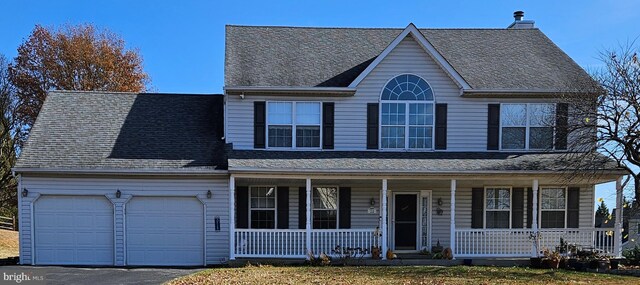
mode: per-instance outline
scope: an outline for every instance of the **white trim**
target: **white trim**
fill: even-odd
[[[376,58],[348,87],[353,88],[357,87],[361,81],[369,75],[382,60],[388,56],[391,51],[395,49],[397,45],[401,43],[410,33],[419,44],[454,81],[456,84],[464,90],[471,89],[471,87],[463,78],[431,44],[417,28],[413,23],[410,23]]]
[[[387,231],[388,225],[388,217],[387,213],[388,209],[388,181],[385,177],[383,180],[382,178],[381,201],[381,218],[382,226],[381,230],[382,236],[381,252],[382,260],[386,260],[386,254],[388,247],[388,229]]]
[[[312,229],[313,231],[318,230],[335,230],[340,229],[339,221],[340,213],[339,208],[340,210],[340,188],[339,186],[331,185],[315,185],[317,186],[312,186],[312,201],[311,205],[312,209],[311,208]],[[317,229],[313,227],[313,223],[314,211],[318,210],[319,211],[333,211],[333,209],[315,209],[313,205],[313,196],[314,190],[317,188],[335,188],[337,192],[336,201],[336,227],[332,229]]]
[[[251,216],[253,210],[262,211],[271,211],[271,209],[274,213],[274,227],[268,229],[278,229],[277,220],[277,197],[278,187],[273,185],[252,185],[248,187],[248,209],[249,213],[248,214],[248,229],[253,229],[252,227],[252,223]],[[272,208],[252,208],[251,204],[252,196],[252,188],[256,188],[254,187],[261,187],[269,189],[269,188],[273,188],[274,190],[274,207]]]
[[[154,175],[191,176],[224,176],[228,175],[228,171],[224,170],[195,169],[183,170],[159,169],[155,169],[151,168],[147,169],[139,169],[131,168],[127,169],[111,168],[96,169],[76,168],[30,168],[13,168],[12,170],[17,173],[30,173],[53,174],[83,174],[106,175],[118,174],[119,175]]]
[[[540,229],[545,229],[542,226],[543,221],[542,216],[542,211],[551,212],[557,212],[564,211],[564,227],[561,229],[567,229],[568,197],[568,186],[558,186],[546,185],[544,186],[539,186],[538,195],[539,195],[538,212],[539,218],[538,216],[539,226]],[[562,189],[564,192],[564,209],[542,209],[542,193],[544,189]],[[557,229],[559,227],[552,227]]]
[[[420,199],[421,195],[421,191],[392,191],[391,215],[390,216],[392,222],[391,226],[392,247],[395,252],[414,252],[419,250],[421,246],[421,232],[420,223],[421,211],[420,207],[421,203]],[[414,249],[400,250],[396,249],[395,230],[396,229],[395,204],[397,195],[415,195],[416,201],[416,234],[415,238],[416,244]]]
[[[513,190],[513,186],[484,186],[483,199],[483,229],[512,229],[512,216],[513,194],[512,196]],[[487,204],[487,190],[488,188],[496,190],[501,190],[508,189],[509,193],[509,210],[501,209],[492,209],[488,210],[486,206]],[[509,228],[487,228],[486,215],[487,211],[494,212],[509,212],[509,217],[508,221],[509,223]]]
[[[237,93],[248,96],[255,95],[281,95],[279,96],[290,95],[294,96],[303,95],[316,95],[320,94],[325,95],[348,96],[352,96],[356,93],[356,88],[348,87],[311,87],[289,86],[227,86],[223,88],[225,95],[230,96],[236,95]]]
[[[235,241],[235,213],[236,209],[235,202],[235,176],[231,175],[229,178],[229,205],[228,209],[229,213],[229,232],[230,254],[230,260],[235,260],[235,254],[236,250]]]
[[[323,116],[323,102],[319,101],[265,101],[265,149],[272,150],[322,150],[323,134],[322,122]],[[297,106],[298,103],[317,103],[319,106],[319,122],[317,125],[313,124],[300,124],[300,126],[318,126],[320,135],[319,136],[319,142],[318,147],[297,147],[297,120],[296,116]],[[273,126],[291,126],[291,147],[270,147],[269,144],[269,103],[291,103],[291,124],[270,124]]]
[[[17,194],[18,204],[18,227],[19,245],[18,250],[19,248],[19,264],[24,265],[24,253],[22,249],[23,248],[22,243],[24,233],[22,225],[23,225],[22,212],[22,175],[18,174],[19,175],[13,174],[17,178],[18,182]],[[32,259],[33,257],[33,252],[31,257]]]
[[[423,207],[425,206],[422,199],[427,198],[427,206],[426,204],[427,210],[427,248],[425,249],[429,250],[432,243],[432,221],[433,201],[433,197],[432,190],[420,190],[420,206]],[[420,231],[420,247],[422,247],[422,227],[424,226],[422,223],[422,218],[424,218],[422,215],[422,208],[419,209],[420,217],[419,225]]]
[[[306,178],[305,185],[306,185],[305,189],[306,193],[306,209],[305,213],[306,217],[306,222],[305,226],[306,234],[305,238],[306,238],[306,253],[308,259],[310,258],[309,254],[312,249],[311,239],[312,239],[311,216],[311,203],[312,187],[312,183],[310,178]]]
[[[500,103],[499,126],[499,151],[551,151],[555,150],[555,141],[556,135],[555,120],[557,105],[554,103],[538,102],[540,103]],[[502,140],[503,128],[525,128],[525,140],[523,149],[504,149],[502,144]],[[552,128],[553,135],[552,136],[551,149],[537,148],[530,148],[530,128],[545,127]],[[505,105],[525,105],[525,125],[507,126],[503,126],[502,119],[503,115],[502,114]],[[549,105],[553,106],[553,115],[554,119],[552,119],[553,126],[541,125],[533,125],[530,123],[531,111],[531,105]]]
[[[401,73],[395,75],[389,79],[387,81],[383,86],[378,97],[379,106],[378,109],[378,130],[379,150],[390,151],[433,151],[435,143],[435,107],[436,103],[435,100],[436,96],[435,91],[427,81],[419,75],[412,73]],[[428,86],[432,93],[432,100],[382,100],[382,94],[389,83],[396,78],[403,75],[412,75],[417,77],[424,81]],[[405,124],[401,125],[382,125],[382,104],[403,104],[405,107]],[[404,148],[383,148],[382,143],[382,127],[404,127]],[[431,111],[432,121],[430,125],[411,125],[409,120],[410,112],[410,104],[431,104]],[[413,127],[431,127],[431,146],[427,148],[410,148],[409,143],[410,135],[410,128]]]
[[[455,227],[455,217],[456,205],[456,201],[455,197],[457,188],[457,180],[455,179],[451,179],[450,185],[451,205],[450,224],[451,222],[450,229],[450,247],[452,251],[452,253],[455,252],[456,248]],[[455,259],[455,256],[452,256],[452,259]]]

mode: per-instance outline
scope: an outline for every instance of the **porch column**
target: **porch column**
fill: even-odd
[[[532,190],[532,223],[531,227],[534,234],[537,236],[538,232],[538,193],[539,183],[538,179],[534,179],[533,181]],[[537,257],[539,253],[538,254],[539,246],[539,239],[536,238],[534,241],[536,245],[532,245],[532,256]]]
[[[457,182],[454,178],[451,181],[451,200],[450,229],[450,246],[452,253],[452,255],[455,251],[455,245],[456,247],[455,240],[455,207],[456,205],[455,196],[457,185],[456,186]],[[453,255],[453,259],[455,259],[455,255]]]
[[[614,253],[616,257],[620,258],[622,255],[622,237],[624,233],[622,232],[623,226],[623,193],[622,176],[616,180],[616,211],[614,237]]]
[[[229,210],[230,208],[229,217],[229,233],[230,255],[230,260],[235,260],[235,249],[236,251],[235,244],[235,177],[231,174],[229,181]]]
[[[311,188],[311,179],[307,177],[306,182],[306,243],[307,253],[311,252],[312,229],[311,228],[311,197],[312,193]],[[309,259],[310,257],[308,253],[306,259]]]
[[[388,246],[387,238],[388,234],[387,227],[387,186],[387,179],[382,179],[382,191],[381,202],[382,208],[381,213],[382,227],[381,231],[382,235],[382,239],[381,252],[382,260],[386,260],[386,254]]]

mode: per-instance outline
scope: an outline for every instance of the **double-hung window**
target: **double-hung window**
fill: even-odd
[[[545,103],[536,103],[528,104],[520,103],[514,104],[510,103],[508,104],[502,104],[500,109],[501,127],[501,147],[505,150],[541,150],[553,148],[555,117],[555,104]]]
[[[418,76],[410,74],[404,74],[391,79],[384,87],[381,95],[380,122],[380,140],[382,149],[414,149],[427,150],[433,148],[434,113],[433,92],[431,88],[427,82]]]
[[[313,220],[313,229],[337,229],[338,201],[338,187],[313,187],[312,205],[313,213],[312,212]]]
[[[267,121],[268,125],[267,130],[268,147],[273,148],[319,148],[321,139],[321,104],[318,102],[267,102]]]
[[[487,187],[485,190],[485,222],[486,228],[510,228],[511,222],[511,187]]]
[[[250,189],[250,222],[251,228],[258,229],[272,229],[276,227],[276,186],[252,186]]]
[[[541,228],[565,228],[567,202],[566,195],[566,188],[562,187],[543,187],[540,189],[541,193]]]

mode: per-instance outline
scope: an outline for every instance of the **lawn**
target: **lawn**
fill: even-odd
[[[4,230],[0,229],[0,259],[10,257],[14,257],[19,255],[19,248],[18,250],[19,245],[18,232],[14,231]]]
[[[427,266],[397,266],[343,267],[339,266],[325,267],[302,267],[248,266],[240,268],[222,268],[210,269],[170,281],[169,285],[196,284],[361,284],[365,285],[376,284],[528,284],[640,284],[640,279],[635,277],[557,270],[556,271],[513,267],[481,267],[455,266],[449,267]]]

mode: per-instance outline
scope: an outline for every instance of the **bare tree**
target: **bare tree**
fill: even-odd
[[[603,51],[600,56],[603,66],[592,74],[595,80],[594,86],[587,86],[590,91],[579,95],[564,95],[562,100],[567,102],[571,107],[568,115],[570,119],[568,131],[571,151],[568,155],[570,160],[579,163],[573,167],[582,170],[596,170],[597,165],[602,165],[603,156],[615,163],[615,167],[625,170],[630,174],[624,182],[625,186],[633,187],[634,197],[634,208],[639,208],[640,198],[640,63],[635,45],[631,43],[614,50]],[[588,171],[584,173],[594,173]]]
[[[16,143],[16,137],[18,133],[18,126],[15,115],[18,104],[18,99],[16,95],[15,90],[9,80],[8,69],[8,63],[5,57],[0,54],[0,150],[0,215],[9,215],[17,213],[17,180],[13,177],[11,169],[16,161],[17,148]]]

